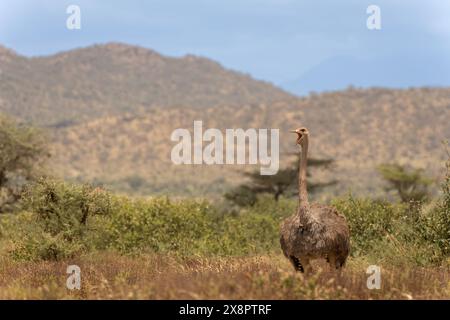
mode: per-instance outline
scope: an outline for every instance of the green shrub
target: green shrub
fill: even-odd
[[[35,261],[42,260],[57,260],[74,256],[87,250],[81,241],[76,242],[65,239],[63,234],[53,235],[45,231],[43,225],[37,221],[35,214],[28,212],[22,212],[15,214],[9,214],[1,216],[0,223],[0,236],[3,249],[11,255],[14,259],[19,260]]]
[[[72,242],[68,241],[61,235],[52,235],[42,230],[43,231],[30,234],[24,234],[22,238],[19,240],[14,241],[14,247],[11,253],[12,257],[17,260],[35,261],[42,260],[51,260],[55,261],[67,258],[71,258],[87,250],[86,249],[81,242]]]
[[[280,224],[283,218],[294,213],[296,209],[296,202],[290,199],[280,198],[279,201],[275,201],[272,196],[268,195],[258,196],[258,201],[251,207],[241,209],[237,215],[229,215],[224,217],[223,221],[219,221],[217,234],[216,249],[210,244],[210,251],[222,255],[235,255],[262,254],[280,250],[279,237]]]
[[[295,213],[297,209],[297,200],[286,198],[281,197],[277,202],[269,195],[263,195],[258,197],[258,201],[256,203],[253,207],[242,210],[243,214],[247,212],[262,215],[267,215],[279,218],[279,219],[284,218],[291,215]]]
[[[22,196],[24,207],[29,212],[18,215],[13,228],[16,234],[12,236],[13,248],[11,253],[14,258],[21,260],[57,260],[73,256],[79,253],[89,251],[92,247],[91,241],[86,241],[88,233],[92,231],[88,222],[94,215],[107,215],[111,213],[111,196],[103,190],[86,185],[80,185],[70,184],[50,179],[41,178],[36,182],[27,186]],[[4,220],[3,226],[10,225],[14,219]]]
[[[290,201],[283,201],[278,204],[272,199],[263,197],[256,206],[240,211],[237,215],[227,214],[220,215],[215,207],[207,202],[186,200],[178,201],[171,201],[166,198],[156,198],[145,200],[132,200],[125,198],[116,198],[112,215],[104,217],[98,217],[95,224],[99,227],[92,226],[97,230],[92,240],[97,248],[118,250],[124,253],[130,253],[148,250],[155,252],[168,252],[186,255],[198,254],[205,255],[242,255],[252,253],[261,253],[274,250],[279,250],[279,225],[281,217],[285,216],[287,212],[292,213]]]
[[[102,214],[110,214],[111,210],[111,196],[104,190],[87,185],[81,185],[71,184],[51,179],[41,178],[37,182],[30,185],[25,189],[22,197],[25,209],[35,214],[37,221],[42,225],[44,230],[53,236],[62,235],[67,240],[71,240],[79,238],[86,229],[87,223],[90,216]]]
[[[396,228],[401,221],[405,214],[405,206],[396,204],[392,204],[381,201],[376,201],[369,199],[356,199],[351,196],[344,198],[335,199],[332,203],[340,212],[346,216],[349,225],[351,236],[352,254],[356,256],[366,254],[370,251],[375,243],[383,239],[387,235],[396,233]]]
[[[125,198],[117,198],[113,215],[104,219],[100,219],[103,226],[101,234],[97,241],[102,248],[113,248],[125,253],[143,249],[159,252],[171,251],[176,252],[194,253],[199,247],[201,240],[205,241],[213,228],[212,222],[211,206],[205,202],[186,201],[172,202],[166,198],[158,198],[146,200],[132,200]]]
[[[259,254],[280,251],[279,240],[279,226],[283,218],[294,213],[298,201],[282,198],[276,201],[271,196],[260,196],[254,205],[235,212],[233,208],[224,207],[219,210],[206,201],[180,200],[174,201],[162,197],[147,199],[132,199],[125,197],[113,196],[102,190],[83,185],[75,185],[49,180],[41,180],[27,188],[24,199],[28,212],[0,217],[0,236],[3,244],[9,241],[12,257],[21,260],[57,260],[71,257],[94,250],[116,250],[125,254],[134,254],[146,251],[186,255],[221,256]],[[367,199],[356,199],[352,197],[334,199],[332,204],[346,216],[350,227],[353,256],[363,256],[364,260],[376,263],[385,262],[398,265],[409,263],[420,265],[438,262],[448,253],[449,229],[449,194],[447,188],[441,201],[428,212],[420,211],[419,223],[409,215],[410,207],[406,204],[395,204]]]
[[[423,215],[418,225],[418,228],[421,235],[425,240],[430,242],[439,247],[443,256],[450,256],[450,153],[449,155],[449,159],[446,164],[446,175],[442,185],[442,191],[443,195],[435,207],[426,214]]]
[[[445,249],[449,238],[445,233],[449,226],[448,213],[443,215],[444,211],[432,210],[430,214],[425,214],[423,208],[418,213],[418,218],[410,212],[412,208],[407,204],[396,204],[368,199],[356,199],[351,196],[347,198],[334,199],[333,205],[346,216],[349,225],[351,237],[351,255],[356,256],[363,256],[375,263],[387,262],[391,265],[400,265],[411,264],[423,266],[432,263],[440,263],[445,256]]]
[[[279,220],[273,216],[260,214],[252,212],[248,212],[237,216],[230,216],[225,218],[219,227],[216,245],[212,244],[209,245],[209,252],[222,255],[237,255],[260,254],[279,249]]]

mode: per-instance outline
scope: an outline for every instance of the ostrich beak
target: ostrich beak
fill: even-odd
[[[294,130],[289,130],[289,132],[294,133],[298,133]]]

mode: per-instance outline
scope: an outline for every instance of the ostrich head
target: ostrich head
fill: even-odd
[[[306,127],[301,127],[295,130],[291,130],[290,132],[295,133],[298,135],[296,142],[297,144],[301,146],[303,145],[303,141],[308,138],[309,132]]]

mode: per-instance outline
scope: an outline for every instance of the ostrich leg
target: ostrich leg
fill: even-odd
[[[289,260],[290,260],[296,271],[298,271],[304,273],[309,273],[311,270],[311,266],[309,262],[309,259],[304,257],[300,259],[294,256],[290,256]]]
[[[291,255],[289,260],[290,260],[296,271],[300,271],[300,272],[304,273],[304,268],[300,261],[297,257]]]

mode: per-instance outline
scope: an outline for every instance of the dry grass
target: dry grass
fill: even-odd
[[[364,261],[352,260],[341,274],[326,270],[323,264],[315,264],[316,273],[307,277],[293,272],[288,262],[280,255],[237,258],[205,258],[201,257],[181,258],[158,255],[144,255],[137,257],[127,257],[109,253],[102,253],[83,257],[72,261],[28,263],[22,262],[14,262],[7,258],[0,259],[0,299],[450,299],[450,273],[448,267],[420,268],[406,270],[398,268],[382,268],[382,285],[380,290],[368,290],[366,286],[367,276],[365,272],[367,265]],[[67,277],[66,269],[69,264],[78,264],[82,271],[82,288],[78,291],[69,291],[65,285]]]

